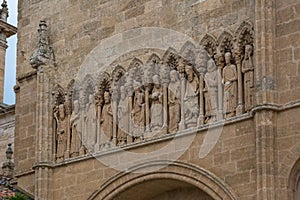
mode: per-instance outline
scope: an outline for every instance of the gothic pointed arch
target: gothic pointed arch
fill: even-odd
[[[134,58],[130,63],[128,70],[128,71],[132,71],[130,72],[129,72],[134,78],[137,81],[142,82],[144,74],[143,67],[144,63],[139,59],[138,58]]]
[[[66,109],[68,114],[71,114],[72,110],[72,105],[73,99],[74,89],[75,81],[73,78],[69,83],[67,87],[66,94]]]
[[[196,45],[189,41],[187,41],[182,47],[180,51],[180,54],[183,58],[187,60],[191,63],[195,64],[196,56],[197,52],[197,48]]]
[[[237,29],[236,28],[235,35],[235,42],[236,40],[238,50],[243,51],[244,47],[247,45],[252,45],[253,47],[255,34],[254,32],[254,28],[252,23],[248,21],[243,21]]]
[[[66,93],[64,89],[61,85],[57,84],[54,87],[52,94],[53,94],[54,98],[54,104],[55,106],[59,106],[60,104],[64,104],[65,102],[65,95]]]
[[[207,52],[210,57],[213,58],[215,54],[216,56],[217,50],[218,43],[216,38],[214,38],[216,37],[208,33],[201,39],[200,44],[200,45],[204,47],[204,48]]]
[[[290,190],[288,196],[289,194],[289,199],[294,200],[298,200],[300,197],[300,157],[294,165],[289,176],[289,188]]]
[[[157,64],[162,60],[160,58],[157,54],[153,53],[149,58],[146,63],[149,64],[153,64],[151,63]]]
[[[230,32],[226,30],[219,36],[218,41],[220,52],[221,54],[225,54],[227,52],[233,52],[234,46],[233,41],[234,43],[233,38],[233,34]]]
[[[172,69],[178,69],[179,65],[179,61],[180,57],[175,49],[170,47],[171,48],[168,48],[164,55],[162,59],[165,64]]]
[[[111,81],[111,76],[108,72],[104,72],[101,74],[100,75],[98,79],[97,90],[106,91],[110,91]]]
[[[191,164],[175,161],[158,160],[160,161],[155,161],[141,164],[131,167],[127,171],[121,172],[117,174],[101,185],[99,189],[92,194],[88,199],[91,200],[95,200],[99,199],[104,200],[111,200],[119,197],[122,193],[131,189],[138,185],[144,184],[149,181],[158,180],[175,180],[183,183],[188,184],[201,190],[211,197],[211,199],[219,200],[224,199],[235,200],[237,199],[235,195],[229,186],[225,184],[222,180],[213,174],[206,170],[197,166]],[[150,170],[157,167],[163,169],[150,173],[139,173],[145,171]]]
[[[118,81],[122,81],[122,80],[121,80],[124,75],[125,75],[126,71],[121,65],[117,65],[112,72],[112,80],[114,84],[114,86],[120,82]],[[123,81],[124,82],[124,79]]]
[[[88,103],[89,95],[95,95],[96,88],[94,79],[91,75],[87,75],[84,79],[83,84],[82,90],[83,89],[82,93],[82,97],[81,97],[83,102],[82,102],[84,105]]]

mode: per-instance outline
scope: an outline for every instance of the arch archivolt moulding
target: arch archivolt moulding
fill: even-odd
[[[91,195],[88,199],[89,200],[99,199],[104,200],[111,200],[126,190],[144,182],[149,181],[160,179],[170,179],[180,181],[191,185],[203,191],[216,200],[236,200],[237,198],[229,186],[228,186],[220,179],[213,174],[208,171],[197,166],[181,162],[175,161],[168,161],[162,160],[142,164],[132,167],[125,172],[121,172],[110,179],[100,186],[100,188]],[[158,171],[149,173],[143,173],[143,171],[146,171],[154,167],[161,167],[165,166],[164,168]]]

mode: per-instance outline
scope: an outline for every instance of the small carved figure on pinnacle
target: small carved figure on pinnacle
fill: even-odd
[[[54,57],[53,50],[49,43],[48,33],[47,29],[47,25],[45,21],[40,21],[38,32],[39,34],[38,38],[38,42],[37,46],[32,55],[30,58],[30,64],[31,64],[33,68],[37,69],[39,66],[47,64],[52,61],[54,62]]]
[[[9,15],[8,8],[6,0],[3,0],[3,3],[1,5],[2,9],[0,9],[0,20],[7,22],[7,19]]]

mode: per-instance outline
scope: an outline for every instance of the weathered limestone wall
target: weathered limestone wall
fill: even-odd
[[[19,85],[22,89],[16,87],[16,97],[15,116],[16,120],[15,133],[15,137],[14,139],[16,148],[14,149],[15,151],[14,157],[16,166],[16,176],[23,174],[22,179],[20,179],[18,184],[25,189],[33,193],[34,189],[34,174],[32,174],[32,167],[35,162],[35,154],[36,150],[35,141],[36,136],[35,132],[36,130],[35,126],[36,116],[35,112],[36,108],[36,97],[35,99],[36,91],[35,92],[36,85],[36,81],[35,77],[31,77],[19,79]],[[30,178],[26,177],[29,176]]]
[[[173,0],[91,0],[87,1],[71,0],[54,1],[42,0],[19,0],[18,65],[17,71],[20,88],[17,92],[15,150],[15,155],[19,185],[34,193],[34,173],[32,169],[38,152],[48,150],[52,148],[37,149],[35,145],[36,137],[36,96],[37,84],[36,75],[30,65],[29,58],[36,46],[37,40],[37,27],[40,20],[46,20],[49,28],[50,42],[53,47],[56,59],[57,69],[55,76],[57,83],[66,88],[71,79],[75,78],[81,65],[89,53],[98,45],[101,40],[133,28],[144,27],[159,27],[168,28],[185,34],[200,42],[205,33],[209,33],[218,38],[225,29],[233,33],[243,20],[252,21],[257,29],[256,45],[256,81],[259,85],[257,99],[258,104],[278,103],[283,104],[299,100],[300,47],[299,4],[297,0],[256,1],[252,0],[230,0],[226,1],[208,0],[198,3],[194,0],[177,1]],[[216,146],[204,159],[199,159],[199,150],[207,131],[200,131],[189,148],[184,153],[179,160],[183,162],[194,164],[209,171],[221,179],[233,192],[238,199],[288,199],[286,190],[289,173],[299,156],[299,140],[297,133],[299,123],[297,119],[299,109],[283,107],[283,110],[267,111],[257,110],[254,117],[249,114],[247,119],[225,126]],[[84,159],[79,162],[71,162],[67,165],[60,164],[54,165],[52,181],[50,176],[49,181],[53,190],[52,199],[86,199],[104,183],[118,172],[101,164],[94,158]],[[150,152],[168,142],[164,141],[137,147],[130,150],[136,152]],[[115,159],[119,154],[113,153],[101,157],[108,159]],[[162,160],[169,159],[172,153],[157,158]],[[180,151],[184,147],[177,145],[174,151]],[[49,105],[50,111],[54,105]],[[144,38],[138,38],[143,42]],[[272,20],[276,21],[275,25]]]
[[[300,45],[300,39],[299,41],[300,33],[300,5],[299,1],[295,0],[276,0],[276,41],[276,56],[277,70],[278,80],[277,85],[279,93],[278,95],[279,99],[279,103],[283,104],[299,100],[300,98]]]
[[[209,0],[194,4],[196,1],[147,0],[139,1],[135,0],[91,1],[71,1],[63,0],[56,5],[51,1],[19,1],[19,22],[18,26],[20,30],[18,34],[19,43],[18,50],[19,54],[18,59],[18,75],[32,70],[28,60],[35,47],[36,43],[37,34],[36,30],[40,20],[46,20],[50,30],[50,40],[53,46],[58,66],[58,81],[63,87],[67,85],[71,79],[76,77],[79,67],[84,60],[86,55],[99,44],[102,39],[109,37],[133,28],[144,27],[158,27],[169,28],[187,35],[200,42],[205,33],[212,33],[217,39],[224,29],[234,32],[238,22],[245,20],[253,21],[254,15],[254,1],[242,1],[232,0],[222,3],[218,0]]]
[[[64,0],[55,2],[46,0],[33,1],[19,0],[19,6],[17,75],[20,83],[20,88],[17,94],[16,117],[16,132],[15,136],[17,172],[20,186],[34,193],[34,184],[32,166],[34,165],[36,152],[48,150],[46,149],[35,149],[36,133],[36,76],[32,71],[29,61],[30,56],[37,44],[37,27],[40,20],[46,20],[49,28],[50,42],[53,47],[57,65],[56,78],[57,82],[65,88],[71,79],[76,77],[79,67],[86,57],[98,44],[101,40],[133,28],[142,27],[159,27],[168,28],[186,34],[199,42],[207,32],[218,38],[225,29],[233,33],[243,20],[254,21],[254,0],[230,0],[226,1],[208,0],[200,3],[196,1],[150,0],[113,0],[109,1],[103,0],[82,1]],[[180,160],[196,164],[210,171],[215,174],[232,187],[236,195],[242,199],[250,199],[254,197],[256,188],[255,165],[255,138],[253,134],[253,122],[249,120],[232,125],[228,125],[224,130],[219,142],[212,152],[203,160],[198,158],[199,147],[202,142],[205,133],[198,134],[193,146],[184,154]],[[85,199],[99,187],[102,182],[116,173],[113,169],[103,167],[97,160],[90,160],[54,168],[53,181],[53,199]],[[137,151],[146,151],[156,147],[149,146],[138,148]]]
[[[192,134],[189,136],[173,139],[175,143],[174,151],[163,154],[154,158],[157,160],[166,160],[171,159],[176,153],[182,153],[178,161],[193,164],[205,169],[214,174],[227,184],[234,192],[238,199],[255,199],[256,193],[256,165],[255,146],[254,127],[252,119],[246,120],[225,126],[216,145],[210,153],[203,159],[199,158],[200,149],[204,139],[208,134],[212,134],[211,130],[200,132],[196,135]],[[53,189],[54,199],[60,198],[65,199],[86,199],[104,183],[116,175],[119,171],[104,165],[100,162],[109,163],[114,163],[131,162],[129,157],[122,157],[123,153],[112,153],[107,155],[103,155],[97,159],[93,158],[87,160],[58,167],[53,170]],[[134,148],[128,151],[141,154],[154,151],[160,149],[169,144],[170,140],[163,142],[159,142]],[[188,145],[190,137],[195,137],[191,145]],[[134,167],[134,158],[131,164]],[[138,191],[136,195],[138,198]]]

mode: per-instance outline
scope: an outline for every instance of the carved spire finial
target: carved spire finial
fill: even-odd
[[[0,11],[1,16],[1,20],[7,22],[7,19],[9,15],[8,8],[6,0],[3,0],[3,3],[1,4],[2,8]]]
[[[52,61],[53,63],[54,61],[54,56],[52,47],[50,46],[48,34],[48,28],[46,22],[42,20],[41,22],[40,20],[38,32],[39,33],[38,38],[38,42],[37,46],[30,59],[30,63],[32,66],[35,69],[42,65],[44,65]]]
[[[7,161],[3,163],[2,167],[3,175],[11,178],[13,177],[15,164],[14,163],[12,160],[13,151],[11,145],[12,147],[12,144],[8,144],[8,147],[5,153],[6,153],[6,155]]]

